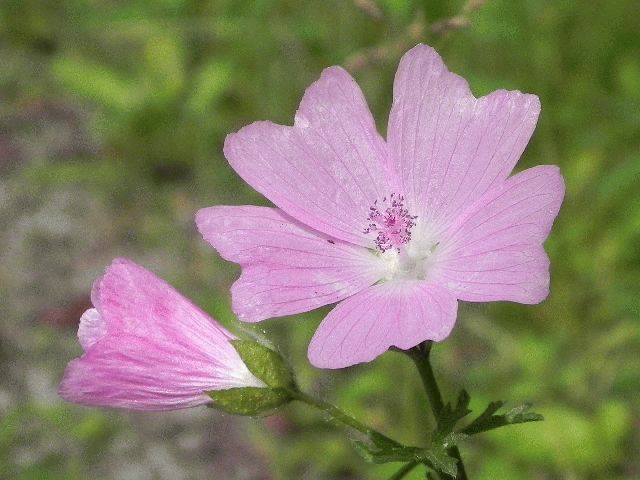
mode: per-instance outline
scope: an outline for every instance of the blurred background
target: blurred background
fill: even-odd
[[[543,164],[559,164],[567,182],[567,197],[546,247],[552,261],[551,296],[542,305],[464,304],[451,338],[434,348],[434,364],[445,396],[451,400],[463,386],[472,394],[472,407],[477,414],[490,400],[532,401],[547,421],[494,431],[461,445],[471,479],[640,479],[640,16],[640,1],[380,0],[271,1],[197,0],[5,0],[0,3],[0,371],[0,479],[384,479],[399,467],[364,465],[342,434],[315,413],[293,405],[266,419],[235,418],[204,408],[164,414],[144,414],[85,408],[63,403],[55,393],[66,362],[81,353],[75,335],[79,315],[89,306],[89,286],[115,256],[127,256],[159,274],[236,332],[240,327],[230,311],[229,287],[239,272],[200,240],[192,220],[197,209],[215,204],[264,204],[264,199],[241,181],[221,155],[224,135],[260,118],[290,124],[303,91],[327,65],[343,64],[360,82],[381,130],[385,132],[394,72],[401,54],[420,41],[436,46],[452,70],[467,78],[476,96],[501,87],[539,94],[543,111],[535,134],[517,169]],[[306,346],[324,311],[259,324],[295,366],[302,384],[393,437],[418,444],[430,419],[418,376],[407,359],[392,351],[370,364],[336,372],[313,369],[306,359]],[[425,478],[423,469],[406,478]]]

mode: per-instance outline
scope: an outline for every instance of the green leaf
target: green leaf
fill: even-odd
[[[351,442],[353,446],[356,451],[366,462],[371,463],[377,463],[375,460],[375,452],[371,451],[371,446],[360,440],[353,440],[352,438]]]
[[[432,445],[429,449],[402,445],[387,437],[376,432],[372,432],[368,437],[368,442],[357,440],[352,442],[356,450],[367,462],[376,464],[392,462],[419,462],[425,464],[435,471],[454,477],[457,475],[457,459],[449,455],[448,450],[469,436],[464,433],[453,432],[456,422],[471,412],[468,408],[469,396],[464,389],[460,394],[454,408],[450,403],[445,405],[438,416],[438,428],[434,434]]]
[[[284,389],[288,389],[294,387],[294,379],[291,371],[280,354],[273,350],[257,342],[248,340],[241,340],[240,339],[230,341],[251,373],[264,382],[268,387]]]
[[[443,438],[440,442],[445,449],[448,449],[452,447],[457,445],[470,436],[463,433],[455,432],[451,432]]]
[[[454,457],[449,456],[445,448],[428,450],[424,460],[431,467],[439,472],[441,472],[455,478],[457,475],[457,461]]]
[[[536,421],[540,421],[544,419],[542,415],[529,411],[531,404],[525,403],[516,407],[501,415],[494,415],[504,404],[503,400],[490,403],[480,416],[479,416],[471,423],[459,432],[468,435],[474,435],[478,433],[495,429],[506,425],[531,422]]]
[[[421,462],[426,459],[427,451],[418,447],[409,447],[400,445],[396,447],[379,448],[378,446],[359,440],[352,440],[352,443],[357,452],[361,455],[364,460],[370,463],[379,464],[393,462],[402,462],[417,461]]]
[[[457,459],[449,455],[449,449],[455,446],[468,437],[468,435],[454,432],[451,432],[443,437],[436,437],[432,446],[428,452],[427,461],[426,463],[433,469],[453,477],[456,477],[457,473]]]
[[[506,419],[510,423],[523,423],[533,421],[540,421],[544,419],[543,415],[527,411],[533,406],[529,402],[521,405],[514,408],[505,414]]]
[[[469,394],[464,389],[459,394],[455,409],[451,403],[447,403],[441,410],[438,415],[437,422],[437,428],[435,436],[439,438],[443,438],[453,431],[458,421],[472,412],[468,408],[470,400]]]
[[[286,390],[278,388],[239,387],[223,390],[218,390],[205,392],[214,400],[213,407],[234,415],[254,416],[269,415],[277,408],[289,402],[292,399]]]
[[[402,447],[401,444],[383,435],[376,431],[372,431],[369,435],[369,438],[373,444],[380,448],[395,448]]]
[[[451,433],[439,441],[434,443],[430,449],[402,445],[385,437],[378,438],[370,443],[359,440],[352,441],[354,447],[364,460],[370,463],[379,464],[393,462],[414,462],[424,463],[434,470],[448,475],[454,477],[457,475],[457,460],[448,454],[447,450],[468,436],[460,433]]]

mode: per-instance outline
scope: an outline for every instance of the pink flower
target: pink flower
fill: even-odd
[[[80,319],[78,337],[85,354],[69,363],[59,389],[60,396],[70,402],[87,405],[116,407],[140,410],[166,410],[190,407],[211,402],[205,391],[249,386],[264,387],[264,383],[251,374],[230,342],[235,337],[166,283],[147,270],[126,259],[115,259],[104,275],[95,282],[92,292],[92,302],[95,308],[87,310]]]
[[[510,176],[535,127],[540,108],[537,96],[502,89],[476,100],[464,79],[448,71],[439,55],[429,46],[418,45],[403,56],[397,72],[386,141],[379,135],[363,95],[354,80],[341,67],[329,67],[305,92],[292,127],[258,121],[227,137],[224,148],[225,157],[240,176],[279,208],[228,205],[199,210],[196,220],[201,234],[224,258],[241,264],[242,274],[232,287],[233,309],[242,320],[250,322],[302,312],[340,301],[321,323],[309,347],[309,360],[317,367],[337,368],[371,360],[393,346],[406,350],[425,340],[440,341],[449,335],[456,320],[458,300],[478,302],[504,300],[530,304],[541,302],[549,293],[549,260],[542,246],[564,197],[564,182],[556,166],[538,166]]]

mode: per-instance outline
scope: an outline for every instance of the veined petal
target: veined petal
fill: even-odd
[[[418,45],[403,56],[394,81],[394,99],[389,121],[388,142],[392,162],[396,171],[401,172],[401,179],[409,210],[423,222],[442,227],[449,225],[457,212],[476,200],[491,188],[501,184],[509,175],[524,150],[535,127],[540,109],[539,99],[535,96],[515,91],[500,90],[478,99],[473,96],[465,79],[449,71],[435,50],[425,45]]]
[[[379,284],[365,290],[343,301],[335,307],[321,323],[310,344],[308,353],[310,361],[314,366],[322,368],[341,368],[372,360],[393,346],[403,349],[408,349],[425,340],[441,341],[448,336],[455,322],[457,311],[457,302],[454,296],[445,289],[435,284],[421,281],[399,280]]]
[[[564,182],[556,166],[539,166],[524,171],[510,178],[501,185],[488,192],[473,205],[451,226],[442,243],[442,250],[435,268],[438,282],[453,292],[459,299],[476,302],[506,300],[529,304],[540,303],[549,293],[549,260],[542,246],[550,231],[553,221],[559,210],[564,194]]]
[[[61,397],[68,401],[85,405],[102,406],[140,410],[155,411],[183,408],[206,404],[211,401],[204,391],[248,386],[246,382],[228,375],[228,367],[178,341],[159,343],[152,338],[121,334],[110,335],[90,349],[83,357],[73,360],[67,368],[59,390]],[[252,386],[264,386],[254,379]]]
[[[79,404],[117,407],[142,410],[164,410],[194,406],[210,402],[204,391],[245,386],[261,387],[265,384],[251,374],[229,341],[235,337],[168,285],[150,272],[128,260],[116,259],[104,276],[95,283],[92,296],[96,308],[88,310],[81,318],[78,337],[86,353],[69,363],[58,393],[66,400]]]
[[[241,320],[252,322],[272,317],[299,313],[339,301],[373,284],[383,276],[385,267],[380,258],[366,249],[317,232],[301,224],[277,209],[251,206],[217,206],[200,210],[195,219],[202,236],[225,258],[242,265],[242,275],[232,288],[233,310]]]
[[[340,67],[331,67],[323,71],[321,78],[307,89],[298,110],[293,128],[266,122],[256,122],[227,137],[224,147],[224,153],[230,164],[243,179],[288,214],[310,227],[339,239],[365,246],[373,241],[362,232],[367,222],[368,209],[376,200],[388,195],[390,174],[386,169],[387,149],[383,139],[379,135],[365,99],[355,81]]]
[[[98,310],[105,320],[109,334],[124,333],[170,342],[176,339],[186,341],[195,348],[205,351],[215,351],[221,348],[226,351],[227,340],[235,337],[178,292],[170,285],[149,271],[126,259],[119,258],[114,260],[103,277],[95,282],[92,297],[99,299]]]

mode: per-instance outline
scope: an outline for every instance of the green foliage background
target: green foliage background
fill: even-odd
[[[403,52],[419,40],[437,47],[451,69],[468,79],[476,96],[501,87],[539,94],[543,110],[536,132],[518,168],[558,163],[566,179],[567,197],[546,247],[552,261],[552,295],[539,307],[512,304],[464,305],[452,336],[434,349],[436,370],[446,396],[452,399],[463,386],[471,393],[474,412],[496,398],[533,401],[547,421],[495,431],[461,446],[472,479],[640,479],[640,40],[640,3],[634,0],[594,1],[492,0],[465,14],[463,1],[419,1],[169,0],[91,1],[5,0],[0,6],[0,238],[6,246],[0,269],[3,326],[0,330],[0,478],[113,478],[119,455],[112,445],[122,437],[142,446],[153,436],[137,423],[161,421],[153,417],[87,409],[62,404],[53,393],[66,361],[79,353],[72,325],[65,329],[38,321],[43,308],[70,308],[71,296],[85,291],[113,256],[126,255],[160,274],[236,331],[242,328],[230,313],[228,289],[238,272],[199,240],[191,219],[198,208],[215,204],[264,204],[264,200],[236,177],[221,154],[224,135],[258,119],[290,124],[304,89],[328,66],[341,63],[352,69],[384,133],[396,65]],[[292,405],[275,420],[229,421],[261,467],[248,474],[240,455],[223,469],[215,458],[198,458],[210,471],[206,477],[185,465],[172,477],[164,470],[146,470],[145,461],[129,478],[383,479],[397,469],[364,465],[338,431],[314,413]],[[314,370],[305,359],[306,346],[323,312],[259,324],[298,370],[301,383],[391,435],[408,442],[421,442],[429,416],[417,376],[408,360],[390,352],[371,364],[337,372]],[[466,15],[467,27],[442,31],[444,25],[455,26],[457,15]],[[74,207],[55,207],[67,192],[78,202]],[[162,448],[175,449],[171,434],[163,432]],[[221,415],[206,411],[200,422]],[[230,433],[220,431],[218,441],[224,443]],[[40,388],[30,388],[33,371]],[[15,280],[30,271],[26,284]],[[412,478],[425,478],[418,469]]]

